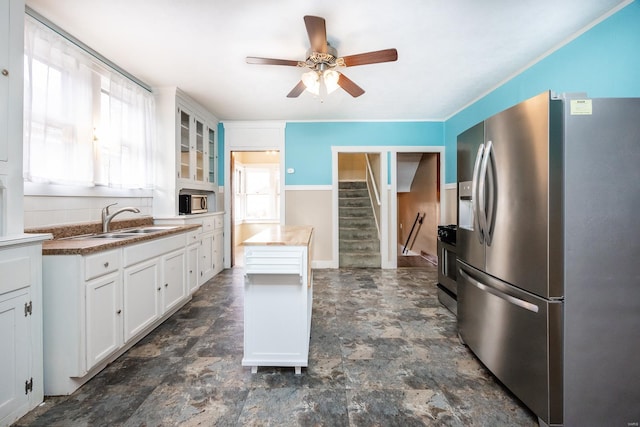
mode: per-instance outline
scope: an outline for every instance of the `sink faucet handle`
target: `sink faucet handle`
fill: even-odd
[[[103,212],[107,215],[109,214],[109,207],[119,204],[117,202],[115,203],[110,204],[103,208]]]

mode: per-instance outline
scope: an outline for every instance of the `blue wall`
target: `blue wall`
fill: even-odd
[[[455,155],[457,135],[471,126],[484,119],[536,94],[549,90],[557,92],[585,92],[591,97],[640,97],[640,1],[635,1],[579,37],[526,70],[445,122],[446,183],[456,182],[456,162]]]
[[[287,123],[285,132],[286,168],[294,168],[296,173],[286,175],[286,185],[331,185],[331,146],[385,146],[400,145],[417,146],[421,145],[438,146],[445,145],[446,172],[445,183],[456,183],[456,141],[457,135],[476,123],[519,102],[546,90],[558,92],[585,92],[591,97],[640,97],[640,0],[637,0],[550,55],[444,122],[337,122]],[[224,146],[224,128],[219,125],[219,183],[224,186],[223,162]]]
[[[444,124],[440,122],[314,122],[312,123],[287,123],[285,130],[285,158],[286,168],[295,168],[295,173],[286,175],[286,185],[332,185],[332,146],[392,146],[396,145],[411,146],[442,146],[444,139]]]

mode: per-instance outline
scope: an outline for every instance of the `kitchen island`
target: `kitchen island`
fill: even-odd
[[[242,366],[250,366],[252,373],[256,373],[259,366],[293,366],[296,374],[301,374],[301,367],[308,367],[308,358],[312,309],[313,285],[311,266],[311,249],[313,228],[309,226],[273,226],[243,242],[245,259],[244,312],[244,355],[242,361]]]

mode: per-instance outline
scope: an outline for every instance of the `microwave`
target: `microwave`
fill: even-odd
[[[189,214],[204,213],[208,212],[207,201],[207,195],[200,195],[184,194],[179,196],[179,214]]]

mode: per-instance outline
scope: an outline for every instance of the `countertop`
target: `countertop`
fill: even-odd
[[[242,245],[249,246],[308,246],[310,243],[313,230],[313,227],[309,226],[273,226],[259,233],[244,241]]]
[[[51,233],[55,239],[43,242],[43,255],[86,255],[114,248],[121,247],[170,235],[182,233],[199,228],[200,224],[178,224],[174,225],[162,224],[162,227],[172,226],[171,228],[146,234],[135,235],[125,238],[96,238],[91,235],[101,232],[101,223],[83,223],[77,224],[51,227],[47,228],[32,229],[28,232]],[[148,217],[133,220],[113,221],[110,232],[116,233],[125,229],[154,226],[153,219]]]

